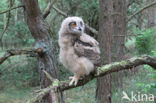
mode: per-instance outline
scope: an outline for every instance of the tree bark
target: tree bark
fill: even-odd
[[[155,16],[156,18],[155,14],[156,6],[152,6],[154,7],[150,7],[147,11],[147,28],[151,28],[151,27],[155,26]],[[152,2],[154,2],[154,0],[146,0],[147,3]]]
[[[82,80],[80,80],[76,86],[74,85],[69,85],[70,80],[60,81],[56,80],[52,80],[55,81],[52,83],[55,83],[46,88],[39,90],[36,96],[35,96],[26,102],[27,103],[33,103],[38,100],[42,100],[46,95],[47,94],[52,90],[55,92],[57,92],[57,88],[59,88],[60,91],[63,91],[78,87],[83,85],[87,83],[93,79],[95,78],[104,76],[114,72],[119,72],[117,71],[132,69],[132,68],[137,66],[146,64],[150,66],[155,70],[156,70],[156,58],[146,55],[138,57],[134,57],[132,58],[127,60],[123,60],[119,62],[116,62],[104,65],[104,66],[98,68],[96,73],[94,74],[85,76]],[[108,102],[104,102],[102,103],[106,103]]]
[[[98,39],[100,44],[101,52],[101,58],[102,64],[110,63],[111,61],[111,54],[112,56],[111,51],[112,40],[113,30],[113,25],[112,14],[113,10],[112,6],[113,4],[112,0],[100,0],[100,4],[99,19],[99,32]],[[96,99],[98,103],[111,103],[111,76],[110,74],[108,75],[103,77],[99,77],[97,80],[96,97]]]
[[[38,3],[38,0],[21,0],[21,1],[24,6],[24,16],[29,29],[32,35],[36,41],[35,46],[35,48],[43,48],[44,53],[41,53],[39,57],[38,58],[38,68],[40,79],[40,84],[41,88],[45,88],[49,86],[51,83],[51,82],[46,76],[42,70],[44,70],[50,74],[53,78],[58,78],[59,80],[59,74],[58,69],[56,63],[57,60],[56,59],[54,55],[53,48],[52,38],[51,37],[48,31],[49,28],[48,27],[42,16]],[[55,96],[51,91],[51,95],[47,95],[42,101],[42,103],[52,103],[52,95]]]
[[[125,51],[124,50],[124,43],[125,37],[119,35],[125,35],[126,33],[126,4],[125,0],[101,0],[100,3],[100,15],[99,26],[100,24],[99,31],[99,41],[101,45],[101,47],[102,55],[101,55],[103,63],[109,63],[112,61],[117,61],[123,59]],[[99,101],[101,103],[111,103],[111,91],[112,87],[111,84],[112,80],[118,82],[116,82],[119,87],[122,87],[122,72],[120,72],[114,75],[109,75],[105,77],[99,78],[97,80],[97,86],[96,97]],[[115,78],[112,78],[113,77]]]
[[[124,0],[113,0],[113,14],[117,14],[116,15],[112,15],[113,21],[113,32],[112,47],[112,60],[113,62],[118,61],[124,59],[125,53],[124,42],[126,34],[126,1]],[[123,73],[122,71],[117,73],[116,73],[112,75],[112,83],[114,84],[113,86],[122,88],[122,81]],[[124,35],[125,36],[120,36],[120,35]]]

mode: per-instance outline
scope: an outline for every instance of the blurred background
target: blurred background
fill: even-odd
[[[123,37],[124,35],[124,40],[122,45],[124,49],[124,55],[122,59],[126,59],[143,54],[147,54],[156,57],[156,4],[146,8],[146,6],[156,1],[154,0],[124,0],[126,1],[124,5],[126,13],[126,19],[125,34],[121,34],[113,38]],[[37,61],[35,58],[24,55],[14,56],[9,58],[2,64],[0,64],[0,103],[25,103],[22,101],[28,100],[33,94],[34,90],[39,89],[39,82],[37,66]],[[0,4],[0,57],[4,54],[6,50],[10,49],[19,48],[17,49],[29,48],[34,46],[35,41],[30,32],[25,22],[22,8],[15,9],[5,13],[1,13],[2,12],[9,9],[9,8],[14,7],[21,5],[21,2],[18,0],[13,0],[10,5],[10,0],[1,0]],[[50,28],[52,37],[54,42],[55,50],[58,60],[58,54],[59,48],[57,43],[58,39],[58,32],[62,21],[65,17],[56,10],[57,8],[70,16],[78,16],[82,17],[85,23],[94,28],[98,31],[101,25],[99,25],[100,21],[99,20],[99,10],[100,4],[99,0],[58,0],[55,4],[55,8],[51,9],[51,12],[46,19],[47,22]],[[122,72],[122,77],[114,73],[112,75],[111,84],[112,82],[111,89],[112,94],[111,98],[113,103],[125,103],[122,99],[122,91],[124,91],[130,95],[131,91],[144,93],[156,95],[156,72],[150,66],[144,65],[135,68],[131,70],[127,70]],[[65,91],[64,96],[65,103],[95,103],[97,102],[95,98],[96,94],[96,84],[97,80],[95,79],[90,82],[84,86]],[[72,74],[59,63],[60,72],[60,76],[61,80],[66,80]],[[44,11],[48,4],[52,0],[39,0],[39,5],[42,12]],[[99,40],[99,36],[87,30],[86,31],[88,34]],[[139,11],[141,11],[133,17],[132,16]],[[121,78],[121,80],[117,80],[116,78]],[[138,102],[141,103],[149,103],[147,102]],[[117,15],[115,11],[113,15]],[[121,42],[117,40],[116,42]],[[113,58],[118,58],[117,56]],[[106,0],[104,1],[110,1]]]

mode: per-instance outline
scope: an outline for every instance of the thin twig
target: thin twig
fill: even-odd
[[[54,80],[50,74],[44,70],[42,70],[50,81],[52,82]]]
[[[57,8],[58,7],[53,6],[53,9],[60,14],[65,17],[68,17],[68,14],[64,12]],[[98,35],[98,31],[95,29],[86,24],[85,25],[86,29],[87,29],[93,33],[97,35]]]
[[[6,25],[1,35],[0,36],[0,42],[2,43],[2,39],[9,25],[10,20],[11,16],[11,14],[10,10],[13,5],[12,4],[12,0],[10,0],[9,10],[8,13],[8,17]],[[2,44],[2,45],[3,45],[4,44]]]
[[[68,14],[62,11],[56,7],[54,5],[55,2],[51,3],[49,3],[47,8],[43,14],[43,18],[46,18],[50,12],[50,9],[53,8],[53,9],[64,17],[68,17]],[[86,29],[87,29],[93,33],[97,35],[98,35],[98,31],[95,29],[86,24],[85,25]],[[55,0],[55,1],[56,1],[57,0]]]
[[[131,16],[129,18],[127,21],[128,23],[132,18],[133,20],[133,16],[134,17],[138,14],[145,10],[146,9],[147,9],[155,5],[156,5],[156,2],[154,2],[142,8],[136,12]]]
[[[127,3],[127,8],[129,8],[129,6],[133,4],[136,0],[129,0],[128,5]]]
[[[87,29],[93,33],[97,35],[98,35],[98,31],[95,29],[86,24],[85,25],[86,29]]]
[[[43,18],[45,19],[49,14],[51,9],[53,6],[57,1],[57,0],[52,1],[54,2],[48,3],[48,5],[43,14]]]
[[[60,14],[65,17],[68,17],[67,13],[64,12],[57,8],[58,7],[53,6],[53,9]]]
[[[3,14],[15,9],[20,8],[25,6],[21,5],[20,6],[14,7],[4,11],[0,12],[0,14]]]
[[[49,3],[47,8],[43,14],[43,18],[45,19],[49,14],[50,13],[50,9],[53,8],[53,9],[64,17],[68,17],[68,14],[62,11],[56,7],[55,8],[54,3],[57,1],[55,0],[51,3]],[[86,24],[85,25],[86,29],[87,29],[93,33],[97,35],[98,35],[98,31],[95,29]]]

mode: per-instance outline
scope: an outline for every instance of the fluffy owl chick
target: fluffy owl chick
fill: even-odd
[[[69,85],[72,85],[74,82],[74,85],[76,85],[79,79],[84,76],[87,75],[94,70],[94,64],[87,58],[83,56],[78,56],[75,51],[74,48],[74,43],[76,39],[80,39],[84,32],[84,23],[82,19],[78,17],[68,17],[62,22],[61,27],[59,33],[59,39],[58,41],[60,49],[59,56],[60,62],[73,73],[74,73],[74,75],[73,77],[69,77],[72,79]]]

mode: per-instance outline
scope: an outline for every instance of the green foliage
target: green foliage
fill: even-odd
[[[24,47],[27,46],[31,46],[34,42],[34,40],[30,34],[29,30],[28,29],[28,28],[24,22],[19,21],[18,20],[14,26],[10,25],[8,29],[9,32],[3,36],[3,42],[9,46],[7,47],[11,47],[10,48],[14,46],[15,45],[19,47],[24,46]]]
[[[147,83],[143,83],[141,82],[137,83],[137,86],[142,88],[143,91],[148,92],[154,90],[152,89],[156,89],[156,70],[155,70],[151,67],[147,65],[144,65],[144,68],[150,71],[150,73],[146,75],[148,76],[148,77],[153,79],[153,82]],[[153,51],[152,54],[155,58],[156,56],[156,51]]]
[[[9,61],[5,61],[0,67],[0,73],[3,75],[0,75],[0,83],[1,81],[0,88],[2,89],[7,88],[11,86],[14,86],[20,88],[32,86],[34,86],[38,85],[39,81],[38,83],[38,74],[36,69],[37,67],[36,61],[35,60],[30,58],[27,58],[24,56],[17,57],[19,56],[15,57],[11,57],[10,63]]]
[[[8,3],[7,5],[7,0],[1,0],[0,5],[0,12],[7,9]]]
[[[27,26],[24,21],[24,15],[22,15],[20,14],[24,11],[23,10],[22,8],[18,8],[18,9],[13,10],[9,13],[11,13],[11,18],[10,18],[8,27],[3,36],[2,40],[3,44],[6,49],[9,48],[17,47],[20,48],[18,47],[32,46],[34,42],[34,40],[31,35]],[[3,33],[5,26],[6,28],[6,24],[8,19],[8,13],[4,14],[1,14],[0,17],[0,35],[2,35],[2,31]],[[9,2],[6,0],[2,0],[0,4],[0,12],[7,10],[8,10]],[[20,1],[15,0],[14,2],[14,6],[21,5],[20,2]]]
[[[135,41],[136,47],[137,54],[149,54],[155,57],[156,57],[156,41],[155,37],[156,39],[155,29],[153,28],[149,29],[146,29],[141,31],[141,30],[136,31],[134,32],[138,35],[135,37],[136,43]],[[140,82],[136,84],[138,88],[139,87],[143,89],[141,90],[145,92],[150,92],[156,89],[156,70],[153,70],[153,68],[147,65],[143,65],[145,66],[143,67],[151,72],[147,74],[148,77],[153,79],[153,82],[148,82],[146,83]]]
[[[152,51],[156,46],[152,44],[155,44],[156,42],[155,38],[156,36],[153,30],[151,29],[146,29],[144,30],[136,30],[135,33],[136,34],[135,41],[137,42],[135,42],[137,53],[138,54],[151,54]]]
[[[38,0],[39,2],[41,11],[43,12],[43,11],[47,6],[47,1],[43,0]],[[53,2],[53,1],[52,0],[52,2]]]
[[[97,30],[98,30],[99,26],[98,25],[99,14],[98,16],[99,10],[99,1],[97,0],[85,0],[87,1],[83,1],[83,3],[81,3],[79,8],[76,13],[76,15],[81,16],[84,20],[85,24],[86,23]],[[89,33],[90,35],[90,32]]]
[[[143,83],[141,82],[136,84],[136,86],[140,87],[140,89],[141,87],[144,92],[154,91],[152,90],[156,89],[156,70],[153,70],[150,66],[146,65],[143,67],[146,69],[148,69],[152,72],[146,75],[149,76],[147,77],[153,78],[153,82],[149,83]]]
[[[112,103],[134,103],[131,101],[127,102],[122,99],[123,95],[122,93],[123,91],[127,93],[130,98],[131,96],[131,92],[134,92],[132,93],[137,94],[138,92],[142,94],[151,94],[156,95],[156,90],[155,86],[153,89],[153,87],[156,82],[156,81],[151,78],[153,77],[147,74],[153,74],[153,72],[152,71],[148,69],[143,69],[141,66],[137,73],[133,74],[133,76],[130,76],[130,75],[126,77],[123,78],[123,85],[122,89],[118,88],[117,91],[112,91]],[[154,103],[152,102],[138,102],[141,103]]]
[[[9,87],[11,88],[6,88],[5,90],[1,90],[0,93],[0,103],[25,103],[25,101],[29,98],[31,98],[29,97],[33,94],[30,94],[32,88],[30,88],[18,89],[14,87]]]
[[[96,79],[93,80],[87,84],[82,87],[79,87],[72,89],[69,90],[64,92],[65,96],[64,94],[65,98],[64,96],[65,100],[65,103],[96,103],[95,98],[96,84]]]

